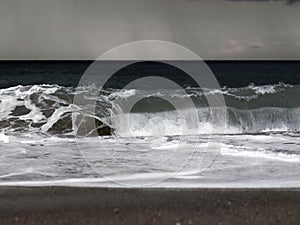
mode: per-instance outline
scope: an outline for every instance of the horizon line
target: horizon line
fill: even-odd
[[[224,61],[222,62],[229,61],[300,61],[300,59],[207,59],[191,60],[185,59],[181,60],[175,59],[144,59],[146,60],[140,59],[116,59],[106,60],[108,59],[103,60],[93,59],[0,59],[0,62],[11,61],[11,62],[16,61],[54,61],[52,62],[59,61],[68,61],[72,62],[77,61],[90,61],[88,62],[95,61],[157,61],[155,60],[160,61]]]

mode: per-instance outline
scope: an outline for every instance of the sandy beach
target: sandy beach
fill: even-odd
[[[93,188],[53,187],[0,187],[0,224],[73,224],[169,224],[248,224],[300,224],[300,189],[149,189]]]

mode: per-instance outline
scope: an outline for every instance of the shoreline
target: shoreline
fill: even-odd
[[[158,188],[128,189],[124,188],[66,187],[57,186],[47,187],[9,187],[1,186],[0,191],[0,225],[5,224],[125,224],[229,224],[300,224],[300,188],[268,189],[219,189],[197,188],[189,189]]]

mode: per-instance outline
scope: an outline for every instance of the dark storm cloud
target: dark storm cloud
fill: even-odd
[[[269,2],[279,1],[286,2],[286,4],[291,5],[297,2],[300,2],[300,0],[225,0],[227,1],[242,2],[248,1],[255,2],[267,2],[271,1]]]

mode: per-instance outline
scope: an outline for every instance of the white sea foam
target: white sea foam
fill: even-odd
[[[0,133],[0,143],[5,144],[9,143],[9,136],[6,135],[2,133]]]
[[[255,150],[248,147],[243,146],[225,145],[221,148],[221,150],[220,154],[223,155],[228,155],[237,157],[254,158],[263,158],[271,160],[275,160],[291,162],[299,163],[300,161],[300,155],[298,154],[293,154],[289,153],[289,154],[281,152],[276,152],[264,149],[265,148],[259,148]]]
[[[62,185],[79,186],[96,186],[123,187],[128,185],[132,187],[141,187],[150,184],[151,187],[290,187],[295,187],[300,184],[295,181],[299,175],[300,158],[298,146],[299,138],[288,136],[284,134],[222,136],[218,135],[209,136],[157,137],[136,138],[128,137],[120,138],[110,137],[90,137],[74,139],[75,138],[51,137],[42,137],[36,134],[16,136],[10,137],[11,142],[0,146],[0,150],[5,157],[0,157],[0,185],[17,185],[40,186]],[[212,163],[204,170],[201,164],[209,159]],[[87,166],[86,159],[92,165],[95,170]],[[215,155],[219,148],[221,154]],[[84,159],[83,156],[91,156]]]

